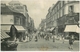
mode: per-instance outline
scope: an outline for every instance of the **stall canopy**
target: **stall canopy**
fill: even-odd
[[[64,32],[76,32],[77,26],[78,25],[66,25]]]
[[[2,30],[1,31],[1,39],[9,38],[10,36],[7,34]]]
[[[11,26],[1,26],[1,29],[5,31],[6,32],[10,32],[10,30]],[[22,32],[26,30],[21,26],[15,26],[18,31],[18,32]]]
[[[66,25],[64,32],[75,32],[80,33],[80,28],[76,25]]]

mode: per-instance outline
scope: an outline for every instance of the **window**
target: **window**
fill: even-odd
[[[61,12],[59,10],[59,17],[61,17]]]
[[[61,7],[61,2],[59,5],[59,10]]]
[[[58,19],[59,17],[59,11],[58,13]]]
[[[59,8],[57,5],[57,10],[58,12]]]
[[[57,10],[55,7],[55,12],[56,14],[56,10]]]
[[[55,19],[57,19],[57,14],[55,14]]]
[[[69,13],[73,13],[74,12],[73,5],[69,6]]]
[[[53,19],[54,21],[54,17],[53,15]]]
[[[5,7],[7,5],[2,3],[1,2],[1,7]]]
[[[52,12],[54,16],[54,9]]]
[[[63,16],[64,14],[64,9],[63,7],[62,14]]]
[[[62,17],[62,11],[60,9],[60,17]]]
[[[55,19],[55,14],[54,16],[54,21]]]
[[[54,20],[58,19],[57,18],[57,14],[56,12]]]
[[[16,9],[23,9],[23,7],[21,6],[17,6]]]
[[[64,2],[65,2],[64,0],[62,6],[64,6]]]
[[[20,18],[18,17],[16,17],[16,23],[14,24],[19,25],[20,25]]]

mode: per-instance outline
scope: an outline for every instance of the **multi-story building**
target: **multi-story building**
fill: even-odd
[[[55,33],[55,34],[64,33],[64,31],[65,25],[72,24],[78,24],[79,18],[79,12],[80,14],[79,7],[79,1],[70,1],[66,0],[68,1],[58,1],[55,5],[50,8],[52,9],[48,9],[52,11],[50,13],[49,11],[46,18],[47,20],[48,21],[46,22],[47,24],[47,27],[51,26],[50,27],[52,26],[55,27],[55,31],[54,29]],[[47,23],[48,22],[49,22],[51,23]]]
[[[39,30],[44,31],[46,30],[46,19],[42,19],[40,25],[39,26]]]
[[[28,31],[31,35],[33,33],[34,29],[34,20],[30,17],[29,16],[28,25]]]
[[[22,4],[18,1],[11,0],[13,1],[9,2],[9,8],[16,12],[22,13],[26,18],[24,24],[25,24],[24,27],[26,30],[27,28],[26,27],[28,26],[27,22],[28,24],[28,18],[29,16],[27,12],[28,12],[27,7],[27,6]],[[27,23],[25,23],[25,22],[26,22]]]
[[[31,31],[33,34],[35,26],[34,25],[34,21],[31,17]]]
[[[1,9],[1,29],[8,33],[9,35],[11,25],[15,25],[15,26],[18,31],[18,32],[23,33],[25,32],[25,30],[23,26],[24,25],[26,24],[23,24],[25,20],[24,20],[23,16],[24,18],[23,14],[15,12],[13,12],[13,11],[9,9],[9,7],[5,5],[6,6],[2,6]],[[14,39],[15,38],[17,37],[15,37],[14,38],[15,35],[13,36],[13,41]],[[4,10],[5,10],[5,11],[4,12]],[[22,36],[22,35],[21,34],[21,36]]]
[[[21,37],[22,41],[25,33],[26,30],[27,32],[28,20],[29,16],[27,12],[28,12],[27,9],[26,5],[22,5],[19,1],[11,1],[8,5],[1,3],[1,28],[6,32],[9,34],[10,28],[11,25],[15,25],[15,26],[18,31],[20,35],[17,37]]]

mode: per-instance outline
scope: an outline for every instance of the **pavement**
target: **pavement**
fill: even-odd
[[[17,50],[20,51],[79,51],[79,41],[75,41],[73,45],[73,50],[68,48],[69,47],[69,43],[68,40],[65,40],[63,44],[62,40],[56,40],[54,43],[51,38],[49,41],[47,41],[43,39],[38,39],[38,42],[35,42],[33,38],[33,40],[29,42],[24,42],[18,43],[18,45]]]

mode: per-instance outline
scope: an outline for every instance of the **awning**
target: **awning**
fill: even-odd
[[[15,26],[18,31],[21,32],[26,30],[21,26]]]
[[[80,27],[77,27],[76,32],[79,33],[80,33]]]
[[[77,26],[78,25],[66,25],[64,32],[76,32]]]
[[[6,32],[10,32],[10,27],[12,26],[0,26],[2,27],[0,28]]]
[[[1,26],[1,29],[5,31],[6,32],[10,32],[10,30],[11,26]],[[21,26],[15,26],[18,31],[18,32],[22,32],[26,30]]]
[[[1,39],[9,38],[10,36],[7,34],[2,30],[1,31]]]

